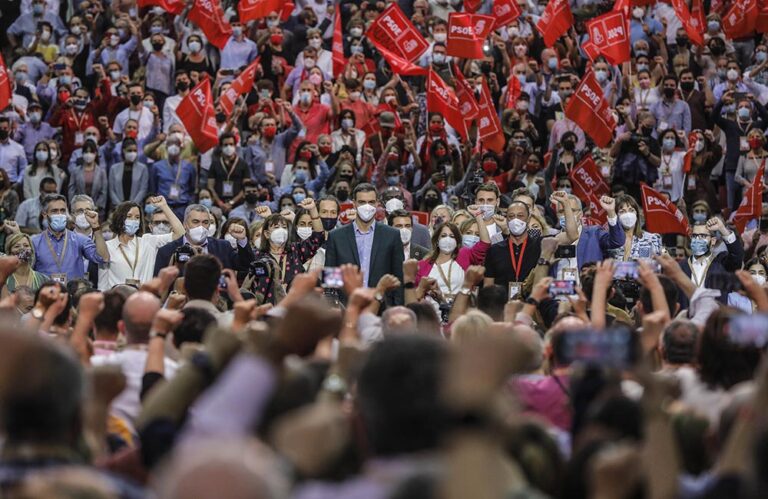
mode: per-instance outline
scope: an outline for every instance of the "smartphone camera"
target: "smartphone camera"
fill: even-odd
[[[322,287],[329,289],[339,289],[343,287],[343,280],[341,270],[339,267],[330,267],[322,269]]]
[[[555,298],[563,296],[567,296],[575,294],[575,282],[571,280],[558,280],[551,282],[548,289],[549,295],[553,298]]]
[[[219,279],[218,286],[220,290],[226,290],[228,287],[227,278],[225,274],[220,274]]]

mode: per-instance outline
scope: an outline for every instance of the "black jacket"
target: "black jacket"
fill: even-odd
[[[223,268],[227,268],[239,271],[247,271],[251,263],[255,257],[252,248],[248,245],[241,247],[238,245],[237,250],[233,249],[229,242],[224,240],[207,237],[207,246],[208,254],[215,256],[221,261]],[[154,270],[154,275],[157,276],[160,270],[165,267],[169,266],[173,254],[176,249],[184,244],[185,238],[181,237],[163,246],[158,250]]]

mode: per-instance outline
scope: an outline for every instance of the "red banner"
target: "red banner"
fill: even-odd
[[[590,39],[598,53],[603,55],[610,64],[618,65],[631,59],[629,28],[629,21],[623,11],[612,11],[596,18],[586,23]]]
[[[690,26],[694,28],[697,32],[701,34],[705,32],[706,28],[706,24],[704,8],[702,4],[702,0],[691,0],[690,13],[691,18],[690,22]]]
[[[574,21],[568,0],[550,0],[545,9],[536,27],[543,38],[544,42],[547,47],[552,47],[558,38],[565,34],[570,27],[574,24]]]
[[[224,113],[229,116],[233,110],[235,102],[239,96],[249,93],[253,86],[256,72],[261,58],[257,57],[247,68],[242,71],[238,77],[234,80],[230,86],[220,97],[219,103]]]
[[[333,76],[338,78],[342,74],[347,63],[347,61],[344,55],[343,39],[341,13],[341,9],[337,6],[334,18],[334,27],[332,45]]]
[[[214,147],[218,144],[218,130],[216,125],[214,109],[209,79],[205,78],[179,103],[176,113],[189,133],[198,150],[203,153]]]
[[[463,118],[459,109],[459,102],[453,89],[445,83],[442,79],[436,72],[429,70],[427,82],[427,108],[428,112],[437,112],[441,114],[448,123],[452,127],[458,132],[465,136],[465,132]]]
[[[11,83],[5,63],[1,54],[0,55],[0,110],[4,109],[10,105],[12,100],[12,88]]]
[[[506,105],[505,109],[515,109],[516,103],[522,92],[522,87],[517,75],[511,74],[508,80],[506,94]]]
[[[766,0],[758,1],[758,11],[755,28],[758,33],[764,33],[768,32],[768,4]]]
[[[429,44],[405,15],[396,3],[390,3],[388,7],[373,21],[366,34],[370,40],[375,42],[392,52],[411,62],[415,61],[429,48]]]
[[[474,59],[484,59],[483,44],[493,28],[495,19],[493,17],[484,15],[460,13],[450,13],[448,21],[448,29],[446,49],[447,54],[461,58]]]
[[[283,8],[283,0],[240,0],[238,8],[240,21],[244,24],[252,20],[255,20],[267,17],[272,12],[281,13]]]
[[[479,107],[474,96],[474,92],[472,88],[459,70],[455,63],[453,67],[455,78],[455,92],[458,100],[460,112],[465,122],[473,120],[479,113]]]
[[[426,76],[428,71],[424,68],[413,63],[390,51],[380,44],[375,40],[371,40],[374,47],[379,51],[390,66],[393,72],[393,73],[406,76]]]
[[[515,21],[521,14],[521,10],[515,1],[511,0],[494,0],[491,11],[492,15],[495,19],[494,29],[503,28]]]
[[[196,24],[202,29],[208,41],[219,49],[223,49],[232,34],[232,29],[229,23],[225,20],[223,11],[218,0],[194,0],[193,6],[188,15],[188,19]]]
[[[733,39],[748,37],[752,35],[755,31],[758,14],[757,0],[736,0],[722,19],[722,28],[727,37]]]
[[[616,123],[610,108],[604,97],[602,89],[590,68],[569,100],[565,111],[565,115],[580,126],[592,139],[600,147],[606,147],[611,141]]]
[[[179,15],[184,10],[186,2],[182,0],[138,0],[137,4],[139,8],[154,6],[158,6],[167,12],[174,15]]]
[[[503,153],[505,143],[505,139],[499,118],[495,108],[487,82],[483,78],[482,89],[478,103],[479,111],[477,117],[477,122],[478,138],[487,149],[493,150],[499,154]]]
[[[704,46],[703,31],[703,23],[699,24],[699,19],[694,20],[685,0],[672,0],[672,5],[678,18],[679,18],[691,42],[696,45],[700,46]],[[699,11],[703,16],[703,14],[699,5]]]
[[[686,218],[676,205],[656,191],[645,184],[641,183],[643,207],[646,228],[649,232],[663,234],[688,234],[689,226]]]
[[[603,209],[599,202],[601,196],[609,194],[610,188],[605,182],[591,156],[588,154],[567,174],[571,181],[573,192],[589,209],[591,217],[601,224],[607,223],[607,214]]]
[[[739,233],[743,233],[748,222],[754,219],[761,217],[762,213],[762,207],[763,181],[765,170],[764,163],[758,170],[752,184],[747,190],[738,208],[733,217],[733,222]]]

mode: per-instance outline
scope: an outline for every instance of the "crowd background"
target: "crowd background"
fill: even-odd
[[[2,40],[0,139],[0,338],[0,496],[17,498],[134,497],[394,498],[459,497],[667,498],[766,497],[768,366],[763,359],[768,340],[768,203],[763,204],[768,118],[768,46],[761,28],[762,2],[567,2],[424,0],[327,2],[132,0],[0,0]],[[452,56],[449,15],[466,11],[497,16],[501,5],[521,11],[486,30],[475,59]],[[601,43],[585,23],[611,11],[625,14],[629,59],[615,65],[589,47]],[[382,50],[373,28],[395,7],[417,36],[425,48],[410,61]],[[568,107],[589,79],[611,126],[602,138]],[[479,107],[465,123],[450,105],[438,105],[430,82],[445,84],[444,103],[474,102]],[[197,94],[210,100],[210,112],[193,127],[185,109]],[[567,7],[573,19],[552,37],[553,14]],[[209,22],[199,22],[201,9],[212,12]]]

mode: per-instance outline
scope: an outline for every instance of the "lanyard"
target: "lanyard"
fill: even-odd
[[[238,162],[238,158],[236,156],[233,161],[231,166],[228,171],[227,174],[226,180],[229,181],[231,176],[233,173],[236,167]],[[224,166],[225,165],[227,160],[224,158],[222,158],[222,166]],[[177,184],[178,182],[178,175],[177,177]]]
[[[523,242],[521,246],[519,259],[516,262],[514,255],[513,243],[511,238],[508,240],[510,257],[513,269],[515,273],[515,281],[519,283],[519,278],[522,267],[522,262],[526,247],[528,238],[526,237],[525,241]]]
[[[135,270],[137,266],[138,262],[139,254],[139,239],[134,236],[134,239],[136,243],[135,248],[135,257],[133,263],[129,260],[123,249],[122,245],[118,241],[118,248],[126,262],[129,266],[131,270],[131,274],[134,279],[135,277]]]
[[[707,262],[705,268],[704,268],[700,279],[696,279],[696,274],[694,271],[694,258],[691,256],[689,262],[691,270],[691,278],[693,282],[697,288],[701,287],[704,283],[710,266],[713,260],[712,255],[707,258]]]
[[[68,238],[65,230],[64,237],[64,244],[61,255],[59,258],[56,253],[50,240],[49,234],[46,230],[45,235],[46,242],[52,257],[60,273],[61,271],[61,265],[65,256],[67,248],[68,242]]]
[[[82,115],[78,121],[77,115],[74,110],[70,110],[73,119],[76,125],[76,130],[80,131],[82,127],[82,125],[85,119],[85,114]]]
[[[435,264],[441,277],[447,288],[450,295],[453,295],[453,292],[451,282],[451,276],[453,265],[453,260],[452,258],[449,262],[448,272],[448,276],[446,277],[445,273],[444,273],[440,264]]]

